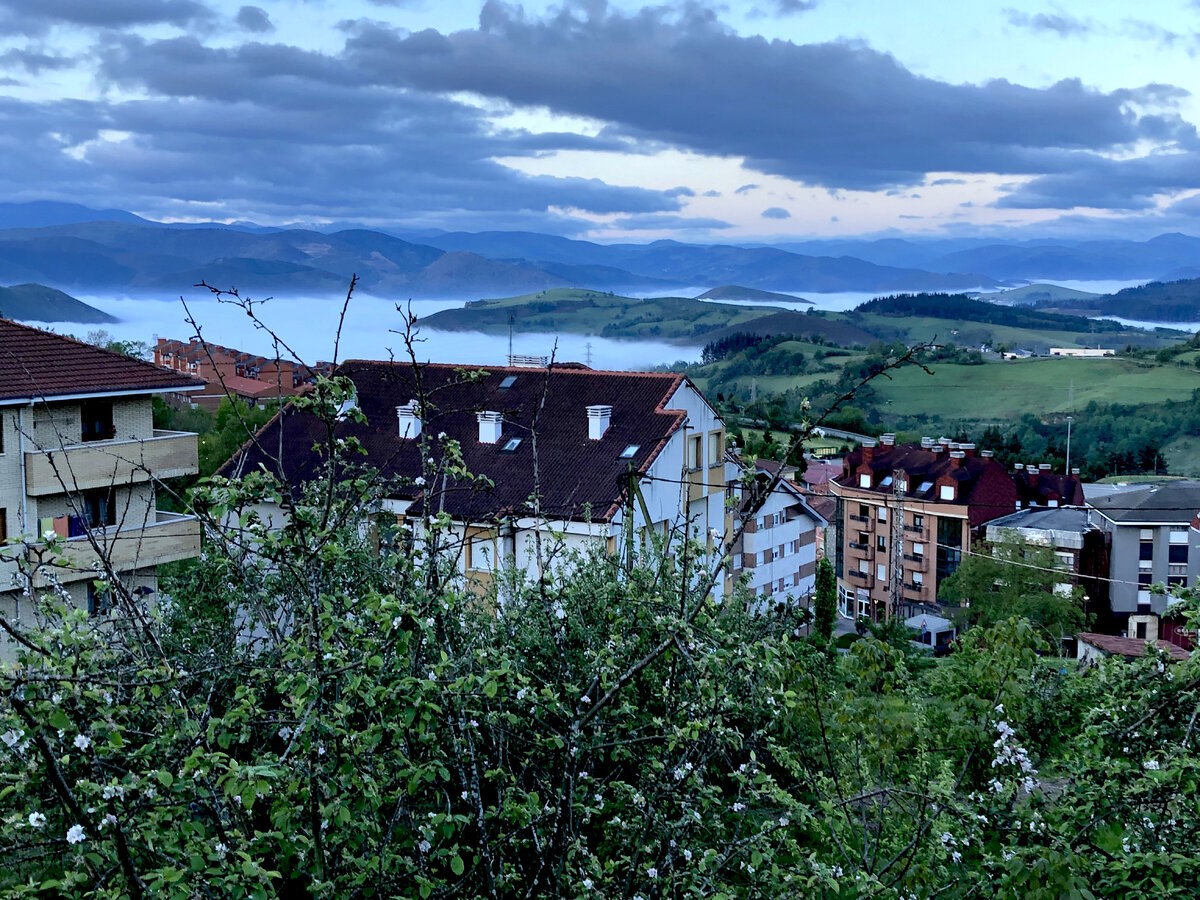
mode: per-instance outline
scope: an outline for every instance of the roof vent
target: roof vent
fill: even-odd
[[[960,450],[953,450],[949,453],[950,458],[960,460],[965,458],[965,453]]]
[[[1037,467],[1041,471],[1051,471],[1051,464],[1047,463],[1042,463]]]
[[[930,451],[935,454],[940,454],[946,448],[939,444],[935,444],[930,447]]]
[[[895,445],[896,435],[893,433],[886,433],[880,436],[879,441],[881,445],[890,447]]]
[[[938,442],[940,445],[948,447],[951,443],[953,443],[951,439],[943,436],[944,437],[939,437]]]
[[[978,454],[983,458],[991,458],[994,456],[994,452],[991,450],[983,450]]]
[[[504,418],[500,412],[492,411],[479,411],[477,415],[479,430],[479,443],[495,444],[500,440]]]
[[[418,401],[414,399],[403,405],[396,407],[399,426],[399,437],[403,439],[414,439],[419,438],[422,430],[422,422],[420,416]]]
[[[609,428],[612,412],[612,407],[607,405],[590,405],[586,407],[588,427],[588,435],[590,440],[599,440]]]
[[[1072,476],[1078,476],[1080,473],[1080,469],[1077,467],[1072,467],[1070,471]]]
[[[929,437],[921,437],[921,447],[924,449],[931,449],[935,443],[933,439]]]
[[[1024,470],[1025,467],[1023,463],[1014,463],[1014,470],[1019,472]]]

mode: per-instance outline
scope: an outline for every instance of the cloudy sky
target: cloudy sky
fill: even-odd
[[[1200,100],[1192,92],[1200,66],[1200,0],[1012,0],[995,4],[945,0],[761,0],[716,4],[690,0],[652,5],[600,0],[559,3],[449,0],[256,0],[256,6],[218,0],[0,0],[0,189],[8,200],[56,199],[123,208],[157,219],[278,222],[356,222],[403,228],[540,230],[602,239],[752,240],[869,234],[1150,235],[1171,229],[1200,234]]]

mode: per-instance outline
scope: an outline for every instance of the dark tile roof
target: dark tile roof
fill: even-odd
[[[1140,639],[1086,632],[1081,632],[1076,635],[1078,640],[1089,644],[1107,654],[1113,654],[1132,659],[1140,658],[1146,654],[1148,642]],[[1190,653],[1181,647],[1161,640],[1155,642],[1158,649],[1167,652],[1171,658],[1181,661],[1186,660],[1190,657]]]
[[[457,488],[445,492],[445,511],[458,520],[487,521],[525,512],[534,489],[533,453],[529,430],[546,388],[538,432],[538,465],[544,515],[556,518],[606,520],[618,509],[622,476],[631,466],[644,473],[671,435],[684,424],[685,412],[667,409],[665,404],[685,379],[677,374],[594,371],[586,368],[542,369],[427,364],[418,369],[430,409],[422,434],[435,438],[441,431],[460,442],[466,470],[492,479],[492,489]],[[374,361],[348,361],[337,372],[352,378],[367,425],[342,424],[337,433],[358,438],[367,452],[360,462],[399,482],[390,495],[403,499],[421,500],[421,491],[411,483],[422,473],[419,441],[400,438],[396,407],[416,398],[412,365]],[[282,430],[284,475],[293,486],[313,478],[322,464],[312,447],[322,438],[323,427],[315,417],[286,408],[259,432],[259,449],[249,444],[221,472],[232,476],[268,460],[265,454],[278,447]],[[503,412],[502,438],[496,445],[479,442],[478,411]],[[607,404],[613,408],[609,428],[599,440],[589,440],[586,406]],[[523,439],[513,453],[501,453],[504,443],[515,436]],[[639,447],[631,459],[619,458],[630,444]],[[510,375],[516,378],[507,389],[500,385]]]
[[[1027,467],[1011,473],[1023,506],[1033,505],[1046,506],[1053,500],[1060,505],[1082,505],[1085,501],[1082,484],[1078,476],[1074,476],[1054,473],[1048,470]]]
[[[140,391],[151,392],[203,386],[203,382],[188,375],[163,369],[149,362],[112,352],[66,337],[16,323],[10,320],[0,319],[0,401],[53,399],[62,396]]]
[[[1126,490],[1090,500],[1088,505],[1116,523],[1183,524],[1191,522],[1200,510],[1200,481],[1173,481],[1159,484],[1146,485],[1140,489]]]
[[[1067,506],[1056,508],[1041,507],[1025,509],[989,522],[989,527],[1057,531],[1081,534],[1098,529],[1088,508],[1075,506]]]

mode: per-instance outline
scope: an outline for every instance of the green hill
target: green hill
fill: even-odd
[[[699,295],[696,299],[751,302],[762,303],[799,303],[811,305],[812,301],[787,294],[736,285],[724,285],[705,292]]]
[[[1066,332],[1094,333],[1123,331],[1125,327],[1114,321],[1002,305],[974,299],[965,295],[933,294],[911,294],[876,298],[859,305],[855,311],[860,313],[902,317],[925,317],[978,322],[1027,329],[1049,329]]]
[[[1000,292],[972,295],[978,299],[992,302],[1009,303],[1021,305],[1042,305],[1087,302],[1103,295],[1082,291],[1048,283],[1036,283]]]
[[[0,288],[0,316],[14,320],[47,323],[65,322],[90,324],[97,323],[116,323],[118,319],[63,292],[40,284],[29,283]]]
[[[1114,294],[1103,297],[1090,304],[1104,314],[1144,321],[1189,322],[1200,321],[1200,279],[1187,279],[1171,282],[1151,282],[1147,284],[1122,290]]]

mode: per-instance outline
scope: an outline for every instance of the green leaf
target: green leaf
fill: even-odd
[[[465,866],[464,862],[460,856],[456,854],[451,860],[450,865],[452,872],[457,876],[462,876],[465,870]]]

